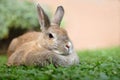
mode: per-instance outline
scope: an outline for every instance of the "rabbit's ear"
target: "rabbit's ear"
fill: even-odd
[[[64,15],[64,10],[62,6],[58,6],[54,16],[51,24],[55,25],[53,24],[57,25],[60,25],[62,19]]]
[[[43,31],[47,30],[50,25],[50,21],[48,17],[45,13],[44,11],[38,3],[37,7],[38,17],[41,28],[42,32]]]

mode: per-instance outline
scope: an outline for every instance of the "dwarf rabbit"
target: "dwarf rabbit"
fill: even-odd
[[[51,64],[51,63],[56,66],[61,66],[65,67],[67,66],[79,64],[79,58],[75,51],[74,50],[73,45],[71,41],[68,36],[67,31],[61,28],[60,27],[60,23],[62,19],[64,14],[64,10],[62,6],[58,6],[58,7],[54,16],[51,22],[50,21],[48,17],[45,13],[44,11],[38,3],[37,7],[38,17],[41,28],[41,32],[33,32],[27,33],[17,38],[13,39],[13,40],[9,47],[8,52],[8,60],[7,65],[9,66],[14,65],[18,66],[19,65],[26,65],[26,66],[30,65],[41,66],[45,66]]]

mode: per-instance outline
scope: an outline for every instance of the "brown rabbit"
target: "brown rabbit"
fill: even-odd
[[[41,26],[41,32],[33,32],[27,33],[19,37],[14,39],[10,45],[8,51],[8,60],[7,64],[8,66],[15,65],[30,65],[45,66],[51,64],[51,63],[56,66],[67,66],[79,64],[79,58],[74,50],[72,43],[69,38],[65,29],[60,28],[60,23],[62,19],[64,14],[64,10],[62,6],[59,6],[57,9],[53,19],[50,23],[50,21],[48,17],[38,3],[37,7],[39,22]]]

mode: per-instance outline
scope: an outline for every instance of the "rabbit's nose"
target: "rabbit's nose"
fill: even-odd
[[[69,41],[65,46],[67,50],[69,50],[71,46],[71,43]]]
[[[65,45],[67,46],[65,47],[69,49],[71,47],[69,45]]]
[[[73,47],[71,42],[69,41],[65,44],[65,48],[68,52],[70,55],[73,51],[72,47],[73,49]]]

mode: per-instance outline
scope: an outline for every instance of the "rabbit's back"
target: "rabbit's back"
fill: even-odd
[[[38,39],[38,38],[40,34],[40,32],[34,32],[36,31],[32,32],[28,32],[18,37],[13,39],[10,45],[9,45],[7,53],[8,57],[12,55],[11,54],[15,52],[15,50],[25,43],[27,43],[34,40]]]

